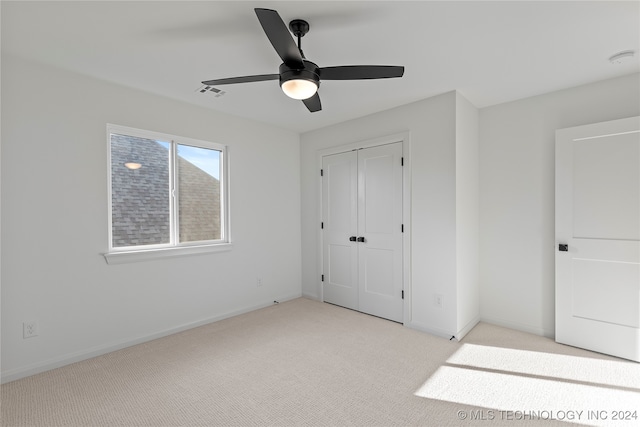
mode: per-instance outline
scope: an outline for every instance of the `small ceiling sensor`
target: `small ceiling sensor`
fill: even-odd
[[[618,64],[620,63],[627,62],[633,58],[635,54],[635,50],[625,50],[627,51],[622,51],[615,54],[609,58],[609,61],[613,64]]]

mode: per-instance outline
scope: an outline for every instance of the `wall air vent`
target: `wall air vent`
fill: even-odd
[[[226,91],[224,91],[209,85],[201,85],[194,91],[204,94],[208,94],[212,95],[217,98],[218,98],[226,94]]]

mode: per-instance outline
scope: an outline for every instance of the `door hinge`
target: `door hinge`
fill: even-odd
[[[401,224],[401,232],[404,233],[404,224]]]
[[[402,290],[401,293],[402,299],[404,299],[404,290]]]
[[[401,166],[404,166],[404,159],[405,158],[401,157]]]
[[[324,227],[324,225],[322,221],[321,223],[321,229],[325,228]]]
[[[322,273],[321,277],[321,281],[324,282],[324,276]]]
[[[320,171],[320,175],[322,178],[323,174],[323,169],[321,169]]]

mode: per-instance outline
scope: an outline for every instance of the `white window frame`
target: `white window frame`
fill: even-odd
[[[102,254],[108,264],[117,264],[179,256],[225,251],[231,250],[232,246],[230,234],[229,205],[229,199],[228,146],[217,143],[173,135],[112,124],[107,124],[108,213],[108,251]],[[111,134],[118,134],[154,140],[171,142],[169,163],[170,185],[170,242],[166,244],[118,247],[113,247],[112,212],[112,181],[111,148]],[[176,200],[178,196],[177,175],[174,170],[177,162],[177,145],[184,145],[220,151],[221,155],[220,170],[221,240],[216,240],[179,243],[177,240],[179,223]]]

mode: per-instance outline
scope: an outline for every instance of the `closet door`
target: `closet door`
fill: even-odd
[[[402,143],[396,143],[323,157],[323,247],[324,301],[396,321],[403,322],[402,282]]]
[[[323,173],[322,186],[323,200],[323,270],[324,280],[323,295],[324,301],[352,309],[358,310],[358,248],[356,239],[357,229],[357,155],[356,151],[352,151],[323,157]]]
[[[358,247],[359,310],[363,312],[399,322],[403,322],[402,276],[402,147],[399,143],[358,150],[358,236],[360,240]]]

